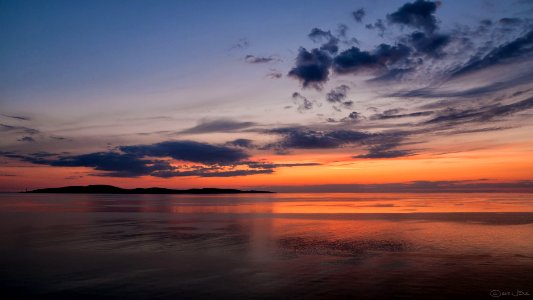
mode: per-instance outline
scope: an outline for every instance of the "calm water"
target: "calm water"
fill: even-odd
[[[533,299],[533,195],[521,194],[293,194],[196,196],[174,195],[104,195],[0,194],[0,296],[4,299],[35,297],[59,299],[102,298],[243,299],[377,299],[400,298],[449,299],[461,297],[491,299],[490,292],[501,295],[500,299]]]

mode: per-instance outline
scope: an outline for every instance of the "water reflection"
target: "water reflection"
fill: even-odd
[[[18,195],[1,195],[0,210],[0,288],[6,295],[63,298],[125,297],[132,298],[215,298],[219,299],[252,298],[358,298],[377,299],[411,297],[448,299],[453,297],[488,298],[490,289],[531,291],[533,264],[533,215],[530,195],[506,194],[431,195],[353,194],[322,195],[310,194],[214,196],[134,195]]]

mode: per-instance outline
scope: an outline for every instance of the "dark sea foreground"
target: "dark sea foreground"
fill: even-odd
[[[347,299],[495,299],[533,299],[533,194],[267,194],[245,195],[105,195],[40,194],[0,194],[0,299],[100,299]]]

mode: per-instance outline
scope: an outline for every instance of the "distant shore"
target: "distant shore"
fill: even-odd
[[[71,186],[55,188],[49,188],[39,189],[23,192],[21,193],[65,193],[88,194],[234,194],[257,193],[275,193],[268,191],[246,190],[231,189],[211,188],[190,189],[182,190],[162,188],[157,187],[149,188],[142,188],[126,189],[108,185],[90,185],[86,186]]]

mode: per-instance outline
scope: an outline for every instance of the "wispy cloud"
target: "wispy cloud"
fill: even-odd
[[[278,57],[272,55],[270,56],[260,56],[250,55],[250,54],[245,56],[245,62],[253,64],[260,64],[265,63],[278,62],[282,60]]]
[[[35,142],[35,139],[30,136],[25,136],[19,139],[18,140],[18,141],[25,142]]]
[[[16,116],[12,115],[0,114],[5,117],[14,119],[19,120],[28,121],[32,120],[28,117],[20,116]]]
[[[429,124],[447,122],[459,123],[476,122],[487,122],[495,119],[504,117],[533,108],[533,98],[529,98],[524,100],[509,104],[497,104],[470,109],[461,109],[463,110],[451,109],[445,110],[435,117],[425,122],[425,124]]]
[[[31,135],[38,134],[40,131],[36,129],[31,128],[22,126],[17,126],[4,124],[0,124],[0,132],[4,131],[5,132],[12,132]]]
[[[242,50],[247,49],[250,45],[249,39],[247,38],[242,38],[240,39],[230,47],[230,50]]]
[[[253,122],[249,122],[235,121],[228,119],[218,119],[214,120],[203,120],[197,125],[187,129],[180,131],[180,133],[187,134],[212,133],[213,132],[233,132],[256,126],[257,124]]]
[[[364,17],[366,14],[366,13],[364,8],[360,8],[352,12],[352,15],[355,21],[359,23],[361,23],[362,22]]]

